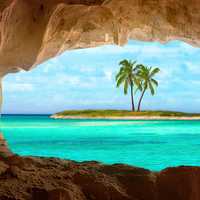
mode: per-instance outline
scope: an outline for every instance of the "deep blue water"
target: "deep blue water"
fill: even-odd
[[[169,166],[188,165],[196,165],[200,166],[200,121],[174,121],[151,120],[147,121],[113,120],[56,120],[48,118],[48,116],[3,116],[0,120],[0,128],[9,145],[13,152],[23,155],[45,156],[50,157],[57,157],[79,161],[92,160],[97,160],[106,163],[124,163],[154,170],[159,170]]]

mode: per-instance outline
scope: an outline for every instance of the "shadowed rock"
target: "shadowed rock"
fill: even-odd
[[[0,157],[8,157],[12,155],[13,155],[9,148],[8,149],[7,143],[4,138],[2,134],[0,132]]]
[[[106,165],[96,162],[83,162],[81,163],[53,158],[25,157],[11,156],[8,158],[4,158],[0,163],[0,199],[25,200],[112,200],[184,200],[199,200],[200,196],[200,167],[185,167],[169,168],[159,172],[153,172],[145,169],[133,167],[126,165],[119,164],[111,165]]]

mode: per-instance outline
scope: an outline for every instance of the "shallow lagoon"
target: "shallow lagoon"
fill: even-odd
[[[189,165],[200,165],[200,121],[176,121],[150,120],[146,121],[114,120],[57,120],[51,119],[47,116],[11,116],[7,115],[0,118],[0,128],[12,151],[21,155],[45,156],[50,157],[57,157],[79,161],[92,160],[97,160],[106,163],[124,163],[136,166],[148,168],[154,170],[159,170],[168,166]]]

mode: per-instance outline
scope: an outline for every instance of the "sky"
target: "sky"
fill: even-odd
[[[180,41],[172,41],[166,44],[162,44],[155,42],[149,42],[129,41],[128,44],[122,47],[114,45],[107,45],[94,48],[67,51],[60,55],[41,64],[34,69],[28,72],[23,71],[15,74],[10,74],[3,78],[3,93],[4,97],[3,108],[3,113],[14,114],[50,114],[69,109],[130,109],[130,95],[123,95],[123,88],[116,88],[115,76],[119,69],[119,62],[124,59],[130,59],[146,65],[160,68],[160,73],[155,77],[159,83],[155,97],[146,92],[142,106],[142,109],[149,110],[172,110],[190,112],[200,112],[200,48],[196,48]]]

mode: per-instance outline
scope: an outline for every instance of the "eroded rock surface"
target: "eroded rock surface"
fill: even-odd
[[[106,0],[2,0],[0,3],[0,77],[10,72],[15,72],[21,69],[30,70],[33,66],[66,50],[78,48],[92,47],[104,44],[117,44],[122,45],[126,43],[129,38],[140,40],[165,42],[174,39],[179,39],[198,46],[200,45],[200,5],[199,0]]]
[[[12,155],[14,154],[10,151],[10,150],[7,145],[7,143],[2,134],[0,132],[0,157],[8,157]]]
[[[26,157],[12,156],[8,158],[1,158],[0,163],[0,199],[3,200],[170,200],[200,200],[200,167],[185,167],[169,168],[159,172],[152,172],[148,170],[120,164],[112,165],[106,165],[96,162],[88,162],[78,163],[71,161],[52,158]]]

